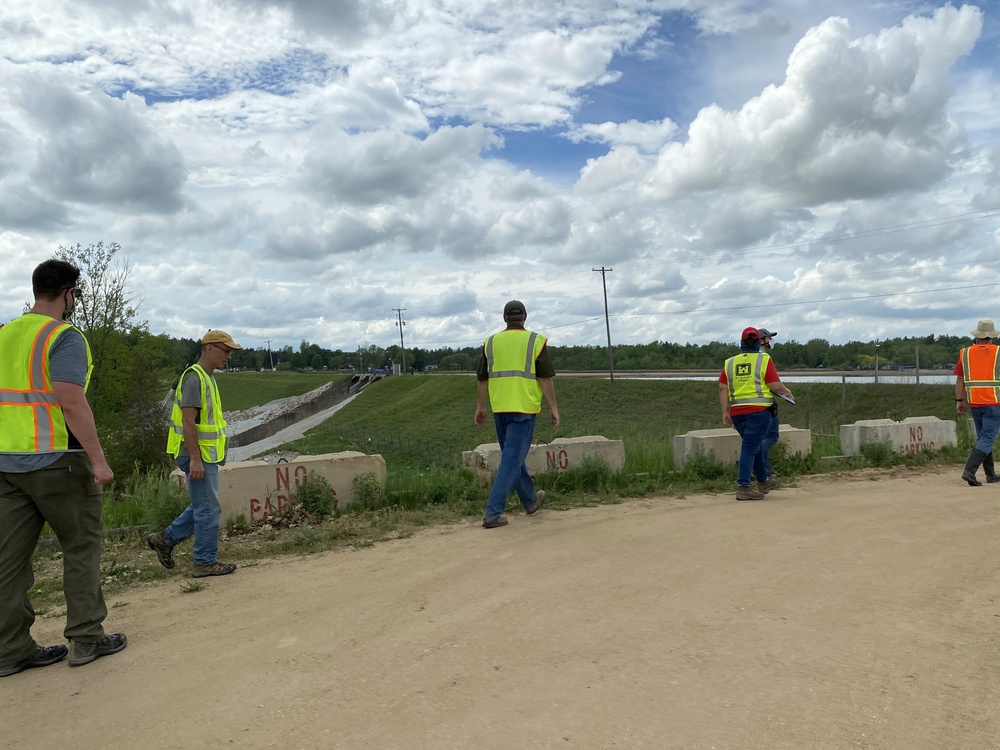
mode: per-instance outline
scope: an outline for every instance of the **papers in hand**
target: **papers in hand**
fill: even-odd
[[[796,403],[794,399],[794,398],[786,396],[782,394],[775,393],[774,395],[793,405]]]

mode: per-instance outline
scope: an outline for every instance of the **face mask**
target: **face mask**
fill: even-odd
[[[76,297],[71,290],[64,293],[64,300],[67,293],[72,301],[73,302],[67,304],[66,308],[65,308],[61,318],[63,321],[70,322],[75,311],[76,303]]]

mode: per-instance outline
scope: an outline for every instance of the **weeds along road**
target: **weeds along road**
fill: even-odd
[[[978,750],[1000,747],[1000,484],[969,488],[951,471],[922,468],[844,476],[811,477],[771,493],[766,501],[738,503],[730,495],[648,499],[562,512],[545,509],[533,517],[514,514],[508,527],[486,531],[471,521],[360,549],[267,561],[183,594],[181,575],[110,600],[108,628],[129,633],[127,650],[74,670],[63,663],[0,680],[3,747],[12,749],[275,748],[519,749],[524,748],[781,749]],[[43,644],[61,641],[62,617],[39,619],[33,633]]]

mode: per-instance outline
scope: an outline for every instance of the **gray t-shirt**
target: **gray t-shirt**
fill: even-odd
[[[196,416],[196,421],[200,418],[201,398],[201,386],[199,377],[196,372],[189,370],[182,380],[181,387],[181,394],[180,407],[195,407],[199,409],[199,413]],[[179,450],[178,457],[190,455],[187,449],[185,442],[182,442]],[[213,373],[209,372],[208,374],[213,389],[218,388]]]
[[[76,328],[69,328],[59,334],[50,351],[49,360],[50,379],[54,382],[65,382],[74,383],[82,386],[86,385],[87,367],[86,344],[82,335]],[[23,473],[39,470],[53,463],[61,457],[62,453],[0,453],[0,472]],[[70,450],[82,451],[76,438],[70,433]]]

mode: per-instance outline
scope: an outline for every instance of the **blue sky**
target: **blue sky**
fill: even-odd
[[[551,335],[553,343],[605,345],[604,302],[599,267],[615,268],[607,277],[612,340],[619,343],[735,341],[745,324],[766,325],[788,339],[866,340],[904,335],[967,334],[980,318],[1000,319],[993,282],[1000,257],[1000,87],[997,80],[997,2],[957,5],[914,1],[814,3],[797,0],[522,0],[513,14],[505,3],[443,0],[343,0],[334,6],[305,0],[66,3],[40,0],[0,8],[0,187],[8,197],[0,206],[1,320],[16,316],[30,297],[30,269],[62,245],[119,242],[151,331],[195,338],[208,327],[226,329],[248,346],[314,343],[341,349],[398,342],[394,308],[406,308],[408,346],[473,346],[498,327],[505,300],[524,299],[532,326]]]

